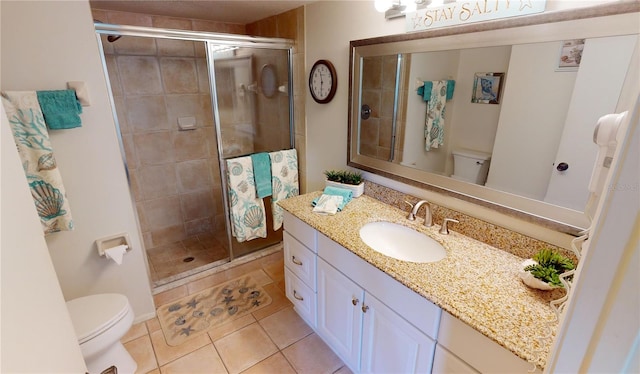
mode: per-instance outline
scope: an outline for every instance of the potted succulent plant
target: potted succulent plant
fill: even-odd
[[[326,177],[326,186],[333,186],[348,189],[352,191],[352,197],[356,198],[363,194],[364,190],[364,182],[361,173],[342,170],[332,170],[326,171],[324,173]]]
[[[524,283],[533,288],[544,290],[548,290],[564,287],[560,280],[559,275],[575,268],[575,265],[572,260],[550,249],[542,249],[531,259],[525,260],[522,264],[522,268],[519,274]]]

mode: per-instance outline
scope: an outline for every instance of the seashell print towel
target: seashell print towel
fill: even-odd
[[[36,207],[45,234],[65,230],[73,230],[73,223],[67,198],[60,174],[57,167],[48,133],[35,91],[22,91],[18,92],[2,92],[2,99],[15,141]]]
[[[283,218],[283,209],[276,202],[290,197],[299,195],[299,191],[298,166],[296,149],[289,149],[270,153],[272,177],[272,198],[273,228],[275,232],[282,226]]]
[[[242,242],[258,238],[266,238],[267,234],[265,210],[263,200],[256,197],[256,190],[251,156],[247,156],[226,160],[229,191],[229,199],[231,215],[231,221],[232,235],[236,238],[238,242]]]

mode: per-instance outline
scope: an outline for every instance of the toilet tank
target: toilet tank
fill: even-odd
[[[453,178],[476,184],[483,185],[486,181],[489,168],[491,155],[487,153],[472,150],[462,149],[453,150],[454,164],[454,173],[450,176]]]

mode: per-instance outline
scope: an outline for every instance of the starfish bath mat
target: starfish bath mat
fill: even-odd
[[[157,313],[167,344],[171,346],[176,346],[191,338],[207,331],[226,322],[236,319],[270,304],[272,300],[265,290],[250,276],[244,276],[227,281],[221,284],[162,306],[158,308]]]

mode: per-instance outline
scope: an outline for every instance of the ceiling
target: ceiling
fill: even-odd
[[[263,0],[247,1],[243,0],[126,0],[89,0],[92,8],[107,10],[122,11],[155,15],[191,18],[230,23],[247,24],[314,2],[314,0],[283,0],[279,1]]]

